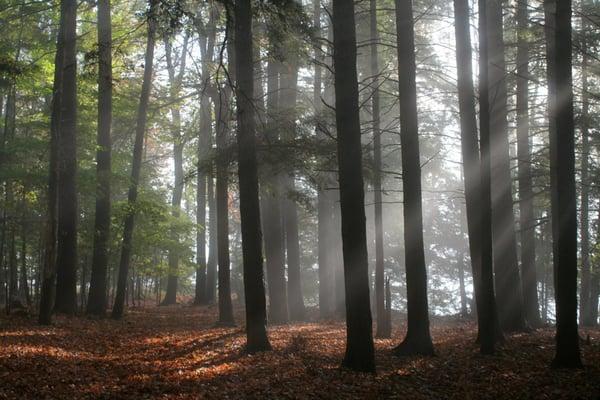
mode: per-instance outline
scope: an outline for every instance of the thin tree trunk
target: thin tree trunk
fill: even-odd
[[[577,316],[577,222],[575,176],[575,136],[572,81],[571,0],[556,0],[554,12],[554,48],[551,54],[554,60],[553,77],[558,101],[554,100],[554,106],[550,112],[550,118],[554,119],[556,129],[550,132],[550,165],[553,178],[552,187],[553,236],[554,248],[553,253],[556,313],[556,354],[551,366],[559,368],[577,368],[582,366],[580,355]]]
[[[373,152],[374,162],[374,174],[373,179],[374,201],[375,241],[375,306],[377,325],[376,338],[389,338],[391,335],[391,326],[389,322],[386,318],[384,284],[384,260],[383,237],[382,206],[382,179],[381,172],[382,168],[381,149],[380,108],[379,73],[380,75],[378,49],[379,35],[377,23],[377,0],[370,0],[370,27],[371,73],[373,80],[372,105]]]
[[[269,304],[268,317],[270,323],[284,323],[288,322],[287,294],[285,278],[285,248],[282,209],[282,192],[281,188],[282,178],[277,166],[272,163],[266,163],[269,170],[265,172],[265,181],[262,187],[262,205],[264,230],[264,241],[266,264],[267,289]],[[264,137],[268,145],[274,145],[280,141],[278,119],[281,111],[279,107],[280,97],[280,74],[281,65],[279,53],[281,50],[272,38],[269,51],[270,57],[267,67],[267,131]]]
[[[525,318],[531,327],[540,327],[539,306],[537,292],[537,281],[535,259],[535,227],[536,223],[534,215],[531,166],[531,153],[529,141],[529,107],[528,100],[529,92],[528,88],[529,70],[528,15],[528,0],[521,0],[517,7],[518,40],[517,47],[517,131],[518,153],[518,177],[521,243],[522,282],[523,304]]]
[[[580,118],[580,127],[582,138],[581,171],[581,192],[580,225],[581,249],[581,282],[580,303],[580,323],[584,326],[594,326],[596,322],[591,320],[591,297],[590,284],[591,277],[590,254],[589,215],[589,188],[590,184],[589,173],[589,160],[590,154],[589,131],[589,99],[588,86],[589,50],[586,45],[587,40],[585,36],[589,27],[587,23],[587,16],[582,16],[582,31],[583,36],[581,73],[582,87],[582,106]],[[585,15],[585,7],[582,14]],[[582,5],[585,6],[585,0]]]
[[[332,278],[328,223],[331,218],[331,205],[327,191],[328,187],[327,174],[321,174],[317,195],[318,247],[319,307],[320,318],[327,318],[331,316],[333,301],[331,296],[333,284]],[[321,7],[320,0],[314,0],[313,4],[314,10],[314,27],[316,39],[314,45],[315,56],[314,75],[313,100],[316,124],[315,131],[318,138],[323,141],[327,139],[323,129],[323,111],[321,95],[322,91],[322,72],[323,52],[320,40],[321,30]]]
[[[99,59],[98,94],[98,123],[97,140],[98,148],[96,157],[97,161],[96,210],[95,215],[94,238],[92,266],[87,312],[88,315],[104,316],[107,308],[106,288],[107,284],[108,250],[110,235],[111,211],[111,193],[110,189],[111,161],[111,149],[112,145],[111,136],[112,110],[112,41],[110,0],[98,0],[98,37]]]
[[[366,236],[366,222],[364,202],[364,185],[362,173],[362,151],[360,138],[361,134],[360,128],[356,60],[356,34],[354,8],[354,2],[346,0],[333,0],[333,36],[334,50],[333,61],[335,73],[334,80],[336,104],[337,148],[339,167],[339,180],[345,287],[346,309],[346,350],[342,365],[353,370],[371,372],[375,371],[374,352],[369,292],[368,264]]]
[[[297,204],[293,197],[295,190],[295,171],[289,171],[283,177],[283,185],[286,192],[282,200],[283,217],[286,245],[286,250],[288,274],[288,285],[287,302],[289,306],[290,319],[297,321],[304,320],[305,312],[301,283],[300,264],[300,251]],[[298,56],[289,51],[281,75],[281,96],[280,105],[284,120],[283,139],[289,143],[296,139],[296,124],[298,84]]]
[[[414,31],[412,0],[396,0],[396,17],[398,52],[399,87],[402,158],[404,233],[407,296],[407,334],[402,343],[393,350],[398,355],[408,355],[413,354],[432,355],[434,351],[429,328],[427,289],[427,280],[423,236],[421,177],[421,173],[418,128]]]
[[[217,218],[216,201],[214,193],[215,186],[213,177],[214,173],[214,165],[209,165],[209,172],[207,178],[207,192],[209,211],[209,252],[207,264],[207,275],[206,300],[208,304],[213,304],[215,301],[215,292],[217,276]]]
[[[187,48],[190,35],[186,34],[184,40],[181,52],[180,59],[179,70],[177,74],[172,59],[172,45],[170,39],[165,36],[165,51],[170,88],[170,99],[174,106],[171,108],[173,147],[174,171],[174,183],[172,201],[172,215],[175,219],[179,218],[181,211],[181,204],[184,186],[183,157],[183,149],[185,145],[183,136],[181,132],[181,115],[179,107],[176,101],[180,93],[185,70],[187,55]],[[162,305],[171,305],[177,302],[178,275],[179,265],[179,249],[169,249],[168,262],[169,266],[168,271],[167,290]],[[179,235],[176,228],[171,230],[171,235],[174,243],[179,244]]]
[[[55,311],[69,315],[74,315],[77,311],[77,225],[78,213],[76,179],[77,169],[76,146],[77,128],[77,81],[76,34],[77,0],[62,0],[64,4],[64,53],[61,101],[59,146],[58,221],[57,269]]]
[[[258,194],[258,179],[256,154],[254,109],[252,103],[254,92],[254,86],[252,32],[252,8],[250,0],[237,0],[234,6],[234,13],[235,23],[228,21],[235,29],[235,62],[237,77],[236,93],[237,107],[237,121],[238,165],[241,222],[242,238],[243,268],[246,317],[246,334],[247,338],[246,351],[252,353],[271,349],[266,330],[266,304],[263,274],[262,237],[260,222],[260,208]]]
[[[126,294],[127,279],[131,260],[131,251],[137,198],[146,128],[148,106],[152,83],[156,26],[156,11],[158,4],[158,0],[149,0],[148,25],[144,70],[141,93],[137,113],[130,186],[128,196],[128,210],[125,218],[120,261],[119,265],[117,289],[112,311],[112,318],[119,319],[123,316],[125,298]]]
[[[229,239],[229,196],[228,192],[229,166],[230,161],[227,152],[228,139],[230,90],[226,87],[220,89],[217,105],[215,103],[217,119],[216,143],[217,147],[216,168],[216,185],[215,196],[216,200],[217,232],[218,287],[219,324],[225,326],[234,325],[233,308],[231,298]]]

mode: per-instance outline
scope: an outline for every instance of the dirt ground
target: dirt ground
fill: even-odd
[[[582,338],[590,337],[590,342],[582,341],[582,351],[585,368],[573,371],[549,369],[549,365],[554,353],[553,328],[507,337],[507,343],[493,356],[480,356],[474,342],[476,330],[473,322],[454,319],[432,319],[432,334],[437,355],[433,357],[417,357],[399,358],[391,354],[391,348],[401,340],[405,327],[401,317],[394,321],[393,340],[376,340],[377,374],[354,373],[340,368],[345,342],[345,325],[339,321],[316,322],[275,326],[268,328],[273,351],[250,356],[243,354],[244,337],[241,312],[237,312],[239,326],[232,328],[215,328],[216,309],[212,307],[173,306],[132,309],[122,321],[58,317],[52,327],[37,327],[35,318],[13,317],[0,319],[0,398],[5,399],[374,399],[600,399],[600,330],[580,330]]]

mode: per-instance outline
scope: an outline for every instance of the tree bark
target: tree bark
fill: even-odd
[[[73,315],[77,312],[77,225],[78,213],[76,179],[77,171],[77,147],[76,143],[77,131],[77,81],[76,34],[77,0],[63,0],[64,8],[60,11],[64,13],[64,53],[61,101],[59,147],[58,218],[57,271],[56,284],[55,312]]]
[[[550,118],[554,119],[555,129],[550,132],[550,166],[553,179],[552,186],[553,237],[554,247],[553,252],[556,316],[556,354],[551,366],[558,368],[578,368],[582,366],[580,355],[577,316],[577,223],[575,173],[575,136],[572,81],[571,0],[556,0],[555,9],[548,12],[554,16],[553,59],[553,77],[556,93],[556,99],[550,112]]]
[[[97,161],[96,174],[97,178],[96,191],[96,204],[92,266],[89,295],[87,310],[88,315],[104,316],[107,308],[106,288],[107,283],[108,245],[110,234],[111,210],[111,193],[110,189],[111,159],[112,87],[112,45],[110,0],[98,0],[98,37],[99,59],[98,94],[98,121],[97,140],[98,148],[96,157]]]
[[[373,339],[369,292],[368,263],[366,237],[366,221],[364,203],[364,186],[362,172],[362,156],[356,61],[356,34],[354,4],[352,0],[333,0],[333,39],[334,46],[333,63],[335,72],[334,81],[336,104],[335,114],[338,137],[337,148],[339,167],[339,180],[346,307],[346,350],[342,365],[353,370],[371,372],[375,371]]]
[[[236,93],[237,107],[237,123],[238,167],[242,240],[244,288],[246,312],[246,351],[252,353],[271,349],[266,330],[266,303],[263,276],[262,236],[260,224],[260,209],[258,191],[258,179],[255,134],[255,122],[254,109],[252,103],[254,92],[253,55],[252,36],[252,8],[250,0],[237,0],[234,5],[235,31],[235,62],[237,77]]]
[[[153,68],[156,27],[156,11],[158,4],[158,0],[149,0],[147,40],[146,46],[143,79],[137,114],[130,185],[128,195],[128,204],[125,219],[116,293],[112,311],[112,319],[120,319],[123,315],[128,274],[131,258],[131,250],[136,210],[136,206],[142,159],[147,120],[147,112],[152,83]]]
[[[421,173],[418,128],[414,31],[412,0],[396,0],[397,52],[398,58],[400,114],[402,158],[404,233],[407,296],[407,333],[404,341],[393,350],[398,355],[410,355],[415,354],[432,355],[434,351],[429,329],[426,268],[424,251],[422,210]]]

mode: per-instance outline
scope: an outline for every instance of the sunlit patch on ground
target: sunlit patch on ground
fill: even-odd
[[[399,320],[392,339],[376,339],[377,374],[360,374],[340,369],[339,365],[344,352],[345,332],[344,322],[308,323],[274,326],[269,331],[274,351],[248,356],[243,353],[244,337],[241,311],[237,313],[238,327],[215,328],[216,308],[176,306],[133,310],[123,321],[57,318],[54,327],[40,327],[28,319],[0,320],[0,399],[85,398],[128,399],[161,398],[191,399],[214,398],[282,399],[345,398],[459,399],[476,398],[504,399],[535,398],[543,399],[570,398],[595,399],[600,397],[600,330],[582,330],[582,336],[591,335],[591,344],[581,343],[586,368],[578,371],[553,371],[548,368],[553,352],[553,329],[511,336],[496,356],[481,357],[474,342],[476,330],[471,322],[433,319],[432,333],[437,353],[435,357],[397,358],[391,354],[391,348],[400,341],[405,326]]]

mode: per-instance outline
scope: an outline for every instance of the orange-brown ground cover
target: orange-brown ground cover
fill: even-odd
[[[16,318],[0,319],[0,398],[15,399],[78,398],[131,399],[161,398],[205,399],[339,399],[397,398],[402,399],[518,399],[525,398],[548,399],[567,398],[600,399],[600,330],[582,330],[581,335],[591,337],[591,344],[581,343],[586,368],[575,371],[550,370],[548,366],[553,354],[553,330],[549,328],[526,334],[512,335],[496,356],[481,357],[474,342],[475,330],[472,322],[432,320],[432,332],[437,352],[435,357],[397,358],[390,353],[391,347],[398,342],[405,327],[399,320],[395,327],[393,340],[376,340],[377,374],[355,373],[338,368],[344,351],[345,335],[344,324],[340,322],[308,323],[270,327],[269,332],[274,351],[250,356],[243,354],[244,336],[242,328],[214,328],[215,308],[177,306],[131,310],[123,321],[57,317],[53,327],[38,327],[33,319]]]

